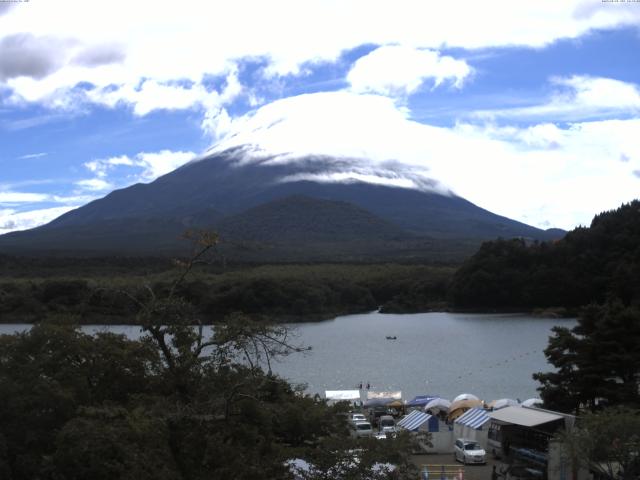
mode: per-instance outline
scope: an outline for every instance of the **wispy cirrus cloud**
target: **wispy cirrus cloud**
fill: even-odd
[[[26,203],[36,203],[46,201],[51,197],[47,194],[38,193],[18,192],[7,190],[5,191],[0,191],[0,205],[10,205]]]
[[[473,115],[480,118],[489,119],[525,119],[534,120],[544,118],[552,118],[556,121],[576,121],[609,117],[616,117],[640,114],[640,89],[638,85],[631,83],[609,78],[601,78],[582,75],[576,75],[569,77],[552,77],[550,82],[554,90],[551,96],[546,103],[517,108],[477,111]]]
[[[15,207],[26,204],[58,203],[67,205],[85,203],[93,198],[81,195],[59,195],[47,193],[31,192],[18,191],[3,185],[0,191],[0,207]],[[32,182],[22,182],[25,183],[34,183]]]
[[[26,154],[19,157],[17,158],[23,160],[40,158],[48,155],[48,153],[46,152],[40,152],[36,153]]]

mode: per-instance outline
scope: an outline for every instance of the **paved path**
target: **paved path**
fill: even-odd
[[[488,457],[486,465],[468,465],[464,466],[460,463],[454,461],[452,452],[451,454],[429,454],[413,455],[413,462],[419,467],[426,465],[444,465],[451,466],[455,465],[464,470],[464,480],[491,480],[492,466],[498,462],[493,459]],[[430,475],[430,480],[440,480],[440,475]],[[452,467],[447,467],[448,469]]]

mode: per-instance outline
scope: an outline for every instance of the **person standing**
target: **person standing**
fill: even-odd
[[[498,480],[498,475],[495,464],[494,466],[493,464],[491,476],[491,480]]]

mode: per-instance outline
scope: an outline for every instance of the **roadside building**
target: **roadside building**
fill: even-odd
[[[586,471],[580,471],[574,476],[571,470],[573,464],[566,459],[560,450],[561,446],[553,441],[553,437],[558,431],[571,428],[575,422],[575,417],[567,414],[537,408],[518,406],[510,406],[488,413],[490,420],[488,431],[487,451],[507,464],[526,467],[532,471],[539,471],[542,477],[549,480],[574,479],[586,478]]]

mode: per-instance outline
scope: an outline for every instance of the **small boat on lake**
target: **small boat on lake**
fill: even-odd
[[[398,338],[395,336],[386,336],[386,339],[389,340],[395,340]]]

